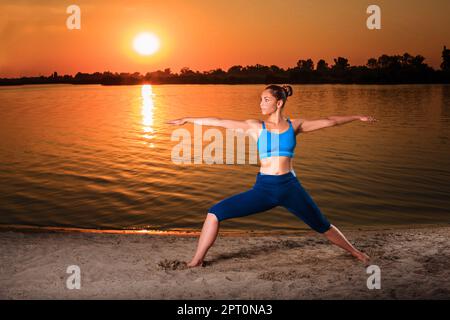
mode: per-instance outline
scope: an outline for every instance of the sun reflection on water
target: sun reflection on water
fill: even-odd
[[[152,90],[152,86],[148,84],[142,86],[141,90],[142,102],[142,123],[143,127],[142,128],[144,133],[143,136],[147,140],[148,145],[153,149],[154,145],[151,141],[154,137],[154,130],[153,126],[154,122],[154,103],[153,98],[154,94]]]

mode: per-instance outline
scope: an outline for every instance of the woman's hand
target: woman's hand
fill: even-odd
[[[361,116],[360,115],[359,120],[366,122],[374,122],[379,121],[373,117],[369,116]]]
[[[185,118],[179,118],[181,119],[176,119],[165,122],[168,124],[181,125],[182,125],[186,123],[187,122]]]

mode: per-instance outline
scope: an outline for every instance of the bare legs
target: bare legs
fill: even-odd
[[[341,232],[333,225],[332,225],[330,229],[323,234],[329,239],[327,240],[329,240],[336,245],[346,250],[352,254],[356,258],[364,263],[366,263],[370,260],[369,256],[362,252],[357,249],[352,245],[349,242]]]
[[[214,214],[208,213],[203,225],[196,252],[194,256],[191,261],[186,265],[189,267],[193,267],[200,266],[203,262],[203,260],[208,250],[213,244],[217,236],[219,228],[219,222]]]

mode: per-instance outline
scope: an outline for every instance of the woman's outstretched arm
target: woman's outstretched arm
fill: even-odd
[[[335,121],[335,125],[339,125],[342,124],[356,120],[374,122],[372,121],[377,121],[375,118],[370,116],[355,115],[353,116],[331,116],[327,117],[327,119]]]
[[[241,129],[245,130],[249,129],[254,128],[259,124],[260,124],[260,120],[256,120],[252,119],[248,120],[238,120],[224,119],[213,117],[207,117],[203,118],[197,117],[188,117],[167,121],[168,124],[182,125],[186,123],[192,123],[202,125],[213,126],[217,126],[226,128],[231,129]]]
[[[298,132],[310,132],[321,129],[338,125],[340,125],[356,120],[374,122],[372,121],[377,121],[374,117],[368,116],[355,115],[353,116],[330,116],[326,118],[322,119],[315,120],[299,119],[292,119],[293,123]]]

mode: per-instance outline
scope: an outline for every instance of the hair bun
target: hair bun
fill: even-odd
[[[288,85],[283,85],[282,87],[284,90],[286,94],[286,97],[288,97],[292,95],[293,91],[292,87]]]

